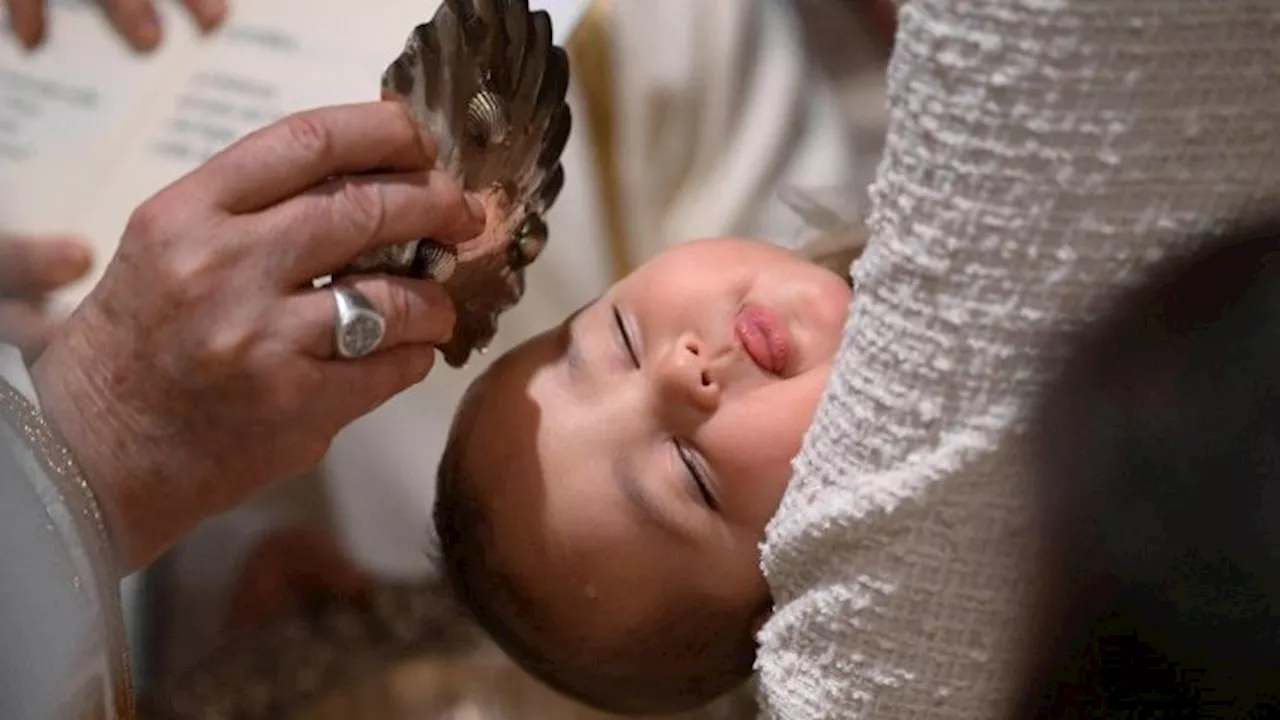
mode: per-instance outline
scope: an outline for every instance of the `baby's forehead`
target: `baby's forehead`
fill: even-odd
[[[557,336],[561,331],[559,326],[524,341],[504,353],[471,384],[463,405],[470,403],[476,410],[478,419],[490,415],[502,415],[504,410],[518,405],[523,401],[532,402],[528,395],[528,388],[537,374],[557,362],[562,354],[562,348],[558,347]]]
[[[482,486],[505,484],[499,477],[516,470],[527,472],[536,469],[536,450],[535,439],[537,427],[544,410],[529,392],[530,385],[539,369],[556,358],[552,333],[544,333],[509,350],[478,377],[467,390],[456,412],[453,432],[462,448],[462,460],[474,482]]]

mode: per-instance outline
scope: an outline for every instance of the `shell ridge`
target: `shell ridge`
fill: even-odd
[[[508,0],[503,22],[505,29],[507,41],[505,64],[507,68],[506,87],[502,88],[503,92],[515,96],[522,73],[528,47],[529,29],[527,0]]]

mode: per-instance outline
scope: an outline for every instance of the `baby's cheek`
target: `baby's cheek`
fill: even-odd
[[[814,290],[815,296],[813,306],[817,308],[815,326],[827,351],[831,356],[838,350],[851,307],[853,294],[846,285],[833,278]]]
[[[801,450],[805,435],[815,416],[830,374],[830,362],[789,380],[777,382],[728,408],[723,408],[707,426],[724,469],[726,490],[733,498],[734,513],[744,522],[766,524],[775,512],[790,481],[793,461]]]
[[[776,511],[788,484],[791,473],[791,461],[798,443],[783,442],[781,437],[745,445],[723,465],[723,511],[736,526],[758,529],[762,533],[765,525]]]
[[[766,526],[777,511],[789,483],[790,475],[790,464],[788,461],[784,471],[771,473],[759,483],[753,485],[751,489],[752,496],[744,515],[749,527],[762,537]]]

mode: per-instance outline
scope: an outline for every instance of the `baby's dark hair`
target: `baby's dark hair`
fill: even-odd
[[[1083,333],[1037,410],[1032,446],[1034,478],[1042,517],[1045,579],[1019,718],[1099,717],[1236,718],[1271,716],[1280,711],[1280,219],[1280,215],[1239,225],[1166,263]]]
[[[527,673],[555,691],[604,712],[625,715],[676,713],[704,706],[737,687],[750,677],[756,651],[751,627],[724,629],[738,620],[715,616],[703,606],[681,607],[659,626],[622,639],[612,647],[588,649],[576,646],[572,629],[555,620],[543,605],[497,557],[497,537],[486,497],[469,467],[469,454],[478,429],[477,420],[486,401],[487,373],[472,384],[458,407],[438,472],[434,519],[441,569],[454,595],[498,646]],[[505,471],[516,473],[522,471],[511,462]],[[493,445],[481,437],[479,445]]]

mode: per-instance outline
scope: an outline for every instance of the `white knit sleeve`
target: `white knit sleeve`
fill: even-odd
[[[1052,335],[1089,317],[1101,300],[1193,233],[1280,193],[1280,3],[1263,0],[915,0],[903,3],[898,42],[889,77],[890,127],[885,159],[873,189],[872,242],[856,273],[856,295],[834,376],[795,468],[794,480],[768,532],[762,563],[776,600],[776,612],[760,635],[759,677],[766,715],[781,718],[999,718],[1011,696],[1028,573],[1029,511],[1016,445],[1028,401],[1063,346]]]

